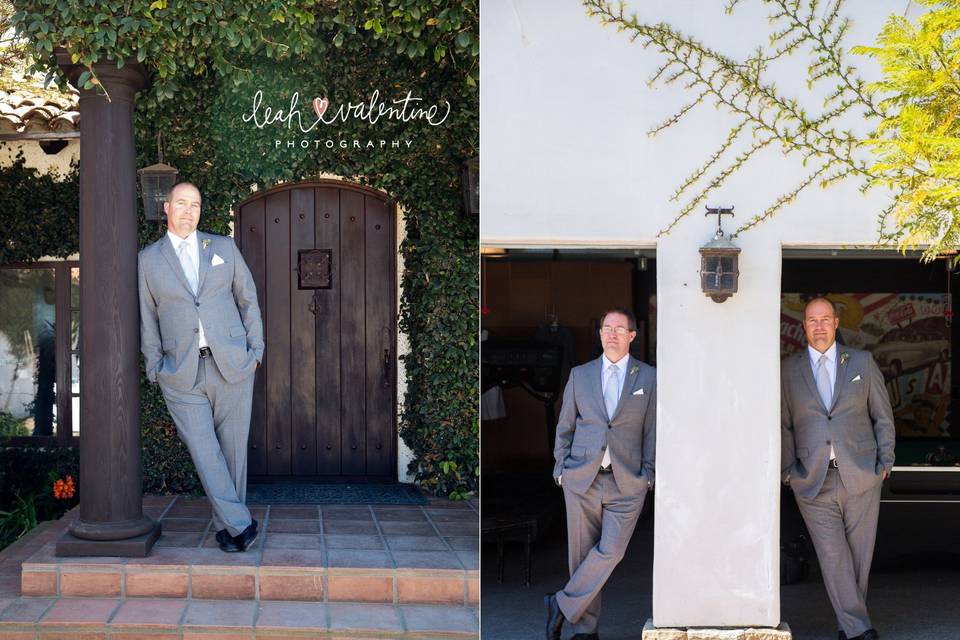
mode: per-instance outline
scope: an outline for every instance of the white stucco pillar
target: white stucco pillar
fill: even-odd
[[[657,305],[658,421],[653,608],[654,624],[658,627],[778,626],[780,619],[779,574],[779,330],[781,255],[779,243],[768,234],[749,233],[735,242],[741,247],[739,293],[718,305],[701,292],[698,249],[712,237],[714,229],[709,221],[690,219],[659,241],[657,253]]]

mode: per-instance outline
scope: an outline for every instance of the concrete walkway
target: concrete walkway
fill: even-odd
[[[960,638],[960,570],[956,558],[943,554],[905,555],[890,548],[910,549],[910,525],[901,518],[900,524],[880,520],[882,537],[870,582],[869,605],[876,626],[884,640],[939,640]],[[542,595],[562,587],[567,577],[565,533],[557,531],[536,546],[534,558],[534,582],[528,589],[522,585],[523,560],[521,547],[516,544],[506,546],[504,584],[496,584],[496,546],[483,544],[481,556],[481,635],[484,640],[526,640],[542,638],[544,616]],[[638,640],[645,622],[652,614],[653,510],[639,523],[625,558],[612,575],[604,591],[600,633],[602,640]],[[834,640],[838,637],[836,623],[815,563],[811,575],[805,582],[781,588],[781,618],[790,625],[796,640]],[[951,522],[942,522],[944,536],[951,536],[960,550],[960,531]],[[570,627],[565,625],[562,637],[566,640],[573,634]]]

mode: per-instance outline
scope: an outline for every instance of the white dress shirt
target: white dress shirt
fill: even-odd
[[[616,367],[619,371],[620,388],[617,393],[618,401],[622,393],[623,386],[626,380],[626,372],[629,355],[625,355],[615,363],[609,360],[605,354],[602,356],[601,379],[602,394],[606,398],[607,386],[610,374],[610,367]],[[604,454],[601,463],[601,467],[606,467],[611,464],[611,460],[608,447],[605,447]],[[608,416],[611,420],[613,416]]]
[[[184,249],[193,265],[196,280],[199,284],[199,245],[196,229],[184,239],[180,237],[168,230],[167,235],[173,247],[175,254],[179,254],[179,248],[182,242],[186,242],[187,246]],[[203,348],[208,346],[205,337],[204,330],[202,324],[198,318],[199,342],[199,347]]]
[[[835,341],[823,354],[808,344],[808,353],[815,382],[819,361],[822,355],[826,355],[827,359],[825,364],[829,377],[831,389],[836,389],[837,365],[837,344]],[[830,460],[836,459],[835,453],[832,443],[830,449]]]

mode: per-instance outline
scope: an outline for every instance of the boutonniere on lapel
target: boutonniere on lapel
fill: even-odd
[[[847,361],[849,358],[849,353],[847,352],[842,352],[839,361],[840,365],[844,365]]]
[[[635,375],[639,370],[639,366],[635,365],[630,369],[629,374],[631,375]]]
[[[201,242],[203,248],[205,251],[208,247],[210,243],[210,240],[208,239],[203,239]]]

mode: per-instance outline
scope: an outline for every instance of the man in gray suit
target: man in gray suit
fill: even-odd
[[[180,183],[172,189],[164,206],[168,224],[168,234],[139,253],[139,293],[141,324],[141,347],[148,379],[159,384],[179,435],[188,448],[213,511],[218,543],[224,552],[245,551],[258,537],[257,525],[245,504],[247,452],[254,375],[264,351],[263,328],[253,278],[232,238],[197,232],[202,200],[198,189],[190,183]]]
[[[597,640],[602,587],[624,554],[633,532],[648,490],[654,483],[656,427],[656,388],[655,369],[629,355],[629,347],[636,335],[636,322],[631,312],[613,308],[602,316],[600,334],[604,352],[601,357],[572,369],[565,390],[556,432],[554,479],[563,490],[567,516],[569,580],[563,589],[544,598],[547,610],[546,640],[559,640],[564,619],[573,624],[576,640]]]
[[[876,533],[882,482],[889,476],[894,462],[895,429],[892,411],[882,375],[869,352],[838,345],[835,340],[839,319],[832,301],[816,297],[806,305],[803,322],[809,347],[783,361],[781,372],[782,480],[792,488],[815,547],[823,575],[824,584],[838,619],[840,640],[873,640],[879,637],[870,620],[865,601]]]

